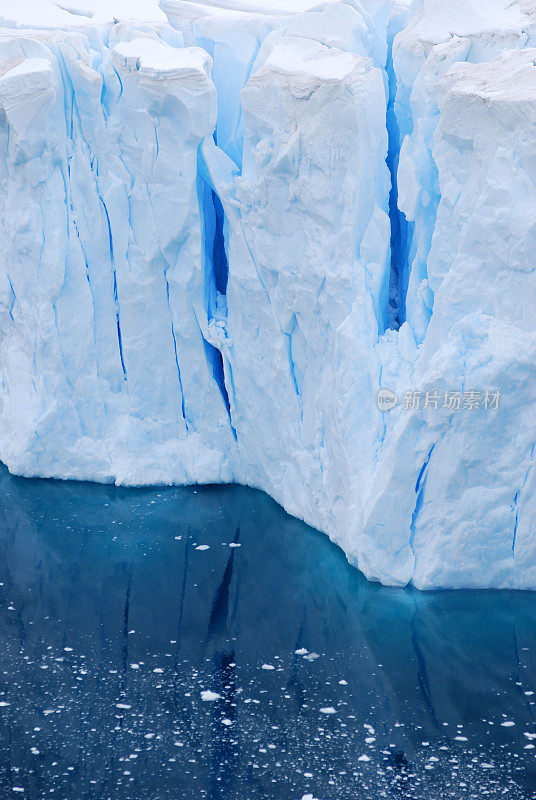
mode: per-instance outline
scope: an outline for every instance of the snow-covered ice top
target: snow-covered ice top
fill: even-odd
[[[271,47],[263,63],[263,69],[288,75],[308,77],[322,81],[339,81],[347,79],[355,69],[359,69],[362,59],[352,54],[338,51],[311,40],[292,37],[286,37]],[[259,69],[250,80],[262,80],[262,73]]]
[[[0,8],[0,26],[23,28],[57,29],[66,30],[75,29],[118,22],[136,21],[146,23],[166,23],[167,19],[157,0],[2,0]]]
[[[484,3],[479,0],[452,0],[448,2],[441,0],[425,0],[415,6],[416,12],[401,37],[404,45],[415,50],[424,47],[430,47],[445,41],[454,36],[482,39],[491,35],[499,36],[504,40],[513,35],[518,35],[533,20],[536,4],[531,0],[488,0]]]
[[[0,9],[0,457],[15,473],[135,484],[238,481],[266,490],[291,512],[328,533],[370,579],[425,588],[468,586],[536,588],[536,414],[536,291],[533,284],[536,219],[535,3],[504,0],[327,0],[161,0],[4,0]],[[460,405],[428,402],[452,393],[460,395]],[[389,412],[377,402],[381,389],[394,404]]]
[[[199,48],[192,48],[178,49],[169,47],[164,42],[148,38],[137,38],[127,42],[121,42],[114,47],[113,55],[116,65],[122,65],[130,71],[137,70],[142,77],[156,79],[178,79],[181,83],[196,82],[208,83],[212,60],[208,54]]]
[[[479,98],[488,103],[508,103],[512,109],[519,104],[520,113],[529,113],[536,98],[536,49],[528,48],[521,50],[507,51],[492,61],[474,65],[463,61],[453,66],[439,84],[439,93],[449,93],[451,97],[462,95],[468,98]],[[515,135],[515,130],[509,131]]]

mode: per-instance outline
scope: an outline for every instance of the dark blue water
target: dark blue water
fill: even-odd
[[[0,471],[0,798],[123,800],[299,800],[309,794],[320,800],[482,798],[536,798],[536,694],[536,596],[528,594],[458,592],[431,594],[386,589],[368,584],[325,537],[290,518],[264,494],[237,487],[133,491],[101,486],[15,479]],[[202,691],[220,695],[216,701],[202,701]]]

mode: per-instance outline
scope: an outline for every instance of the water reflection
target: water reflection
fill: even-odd
[[[111,487],[17,479],[0,472],[0,797],[173,800],[299,800],[309,793],[324,800],[354,800],[358,798],[533,797],[536,784],[535,712],[536,596],[527,593],[420,593],[385,589],[367,583],[326,539],[288,516],[265,495],[238,487],[130,491]]]

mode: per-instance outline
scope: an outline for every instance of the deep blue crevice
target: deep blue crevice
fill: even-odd
[[[303,373],[299,366],[300,360],[303,364],[303,356],[305,345],[305,340],[301,331],[296,314],[294,314],[291,324],[289,333],[285,333],[290,377],[300,408],[300,414],[303,420],[302,389]]]
[[[518,490],[515,495],[512,510],[515,511],[514,528],[512,544],[512,553],[514,559],[515,557],[515,551],[519,519],[519,502],[521,493],[525,488],[530,475],[534,466],[534,458],[536,447],[536,442],[532,446],[530,456],[529,465],[525,475],[521,490]]]
[[[204,303],[209,321],[217,316],[221,316],[221,312],[225,305],[229,275],[229,266],[226,243],[228,225],[222,203],[212,184],[210,176],[202,157],[199,156],[199,167],[198,194],[200,212],[203,226],[204,246]]]
[[[425,474],[436,445],[434,444],[431,448],[419,474],[418,479],[416,483],[415,489],[415,493],[419,494],[423,481],[425,478]]]
[[[397,81],[393,61],[393,37],[390,37],[386,69],[389,88],[389,98],[387,114],[388,148],[387,164],[391,177],[391,186],[389,200],[389,214],[391,226],[391,258],[388,307],[386,314],[386,328],[398,330],[406,320],[406,298],[409,280],[409,255],[412,237],[413,224],[408,222],[404,213],[399,209],[398,172],[401,142],[401,135],[395,106],[397,90]]]
[[[204,161],[200,153],[199,165],[198,197],[204,237],[204,303],[209,325],[213,320],[218,319],[218,325],[225,324],[227,311],[226,301],[229,273],[229,267],[226,244],[227,221],[222,203],[212,184],[211,177]],[[228,414],[233,437],[237,439],[236,430],[232,423],[231,404],[226,383],[224,363],[221,351],[207,340],[198,320],[198,324],[203,341],[206,359],[212,370],[213,377],[218,387]],[[232,385],[232,375],[230,379]]]
[[[105,203],[100,194],[99,193],[99,198],[106,217],[108,231],[110,258],[112,266],[113,284],[113,293],[116,315],[119,353],[124,379],[127,380],[127,375],[124,358],[120,318],[117,280],[117,276],[114,261],[113,239],[109,214]]]
[[[410,528],[410,546],[413,551],[413,546],[417,521],[423,506],[424,500],[424,496],[428,473],[428,469],[431,458],[437,444],[433,444],[421,469],[415,486],[416,500]]]
[[[519,497],[519,492],[516,492],[514,499],[515,519],[514,524],[514,528],[512,544],[512,552],[514,558],[515,556],[515,549],[517,534],[519,518],[519,507],[518,503]]]
[[[213,189],[211,193],[215,217],[215,228],[212,259],[214,282],[218,293],[223,296],[227,294],[227,289],[229,272],[229,268],[225,245],[224,227],[225,223],[225,216],[222,204],[216,192]]]
[[[296,374],[296,370],[292,350],[292,333],[286,334],[287,340],[287,347],[289,363],[289,369],[292,383],[297,397],[300,398],[300,391]]]
[[[167,303],[170,315],[172,336],[174,349],[174,355],[177,372],[178,381],[181,395],[181,407],[182,415],[188,429],[188,421],[186,415],[184,392],[181,372],[178,355],[177,340],[171,307],[170,294],[170,286],[166,270],[164,270],[164,275],[166,286],[166,293]]]
[[[204,348],[207,362],[211,365],[214,379],[218,387],[224,403],[229,419],[231,430],[236,441],[237,438],[236,431],[232,423],[231,406],[225,380],[225,373],[222,354],[219,349],[215,347],[211,344],[203,337]]]

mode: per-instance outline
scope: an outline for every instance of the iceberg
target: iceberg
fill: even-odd
[[[191,0],[68,0],[5,0],[0,13],[0,459],[16,474],[139,485],[237,482],[265,490],[294,515],[328,534],[371,580],[426,589],[463,587],[536,588],[534,380],[536,337],[531,254],[534,250],[536,61],[533,5],[497,0],[491,3],[387,0],[214,0],[208,3]]]

